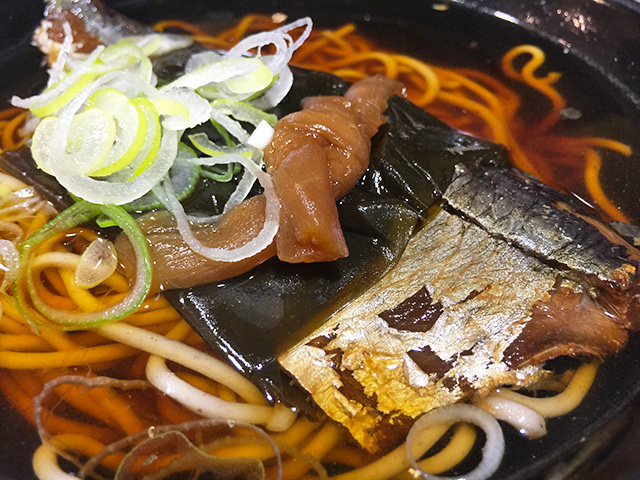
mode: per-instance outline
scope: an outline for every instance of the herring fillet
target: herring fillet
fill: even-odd
[[[467,398],[474,390],[487,391],[503,383],[523,384],[535,378],[536,368],[512,369],[502,361],[504,351],[520,334],[531,317],[531,308],[554,287],[558,271],[459,217],[440,210],[411,241],[398,265],[379,282],[333,317],[328,323],[278,358],[281,364],[313,397],[315,401],[330,417],[346,426],[357,441],[371,452],[380,450],[389,437],[387,425],[400,424],[431,409]],[[379,314],[395,307],[424,287],[440,312],[432,327],[424,331],[410,331],[392,328]],[[426,372],[417,365],[414,354],[425,350],[447,366],[440,372]],[[317,338],[326,338],[325,345],[318,346]]]

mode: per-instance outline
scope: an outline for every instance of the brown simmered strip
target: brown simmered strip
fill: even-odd
[[[601,359],[620,350],[626,344],[628,336],[626,330],[611,318],[586,292],[563,286],[553,288],[548,300],[542,300],[533,306],[531,319],[521,333],[504,352],[504,362],[511,367],[526,365],[538,365],[547,360],[563,355],[596,357]]]
[[[236,262],[220,262],[209,260],[192,251],[174,226],[174,220],[167,216],[154,214],[144,216],[140,222],[154,263],[152,291],[184,288],[230,278],[244,273],[278,253],[280,257],[292,262],[329,261],[347,255],[347,251],[339,221],[335,204],[337,198],[352,189],[362,175],[368,163],[370,140],[359,131],[358,125],[367,125],[367,133],[383,113],[374,116],[367,110],[370,118],[360,113],[354,114],[349,111],[349,102],[340,97],[317,97],[328,99],[318,114],[304,110],[286,117],[278,122],[267,163],[269,173],[273,175],[276,191],[281,204],[281,221],[277,240],[255,256]],[[198,226],[196,235],[205,246],[230,249],[246,244],[256,236],[264,223],[264,196],[258,195],[229,210],[218,224],[211,226]],[[398,89],[398,83],[392,80],[366,79],[352,86],[376,99],[377,104],[386,106],[386,99]],[[127,238],[119,238],[118,245],[119,257],[130,277],[136,263],[132,248]],[[362,150],[354,153],[350,142],[355,139]],[[311,104],[320,105],[321,100],[309,100]],[[302,124],[307,124],[308,130],[302,130]],[[332,168],[341,173],[335,177]]]
[[[328,261],[347,256],[348,252],[339,222],[335,201],[351,190],[368,166],[370,150],[370,139],[384,120],[382,114],[386,107],[388,98],[399,91],[399,83],[380,76],[359,81],[348,90],[344,97],[313,97],[303,101],[303,110],[288,115],[277,123],[271,145],[265,151],[265,162],[268,172],[273,175],[275,189],[281,204],[281,223],[276,241],[278,258],[291,263]]]
[[[344,98],[351,103],[351,111],[355,114],[359,121],[359,128],[370,137],[374,135],[378,129],[385,121],[383,113],[386,110],[388,98],[394,94],[399,94],[403,86],[397,82],[389,82],[387,78],[381,75],[377,75],[367,79],[367,82],[357,82],[345,93]]]
[[[301,145],[290,152],[281,162],[272,175],[275,190],[279,197],[281,209],[281,217],[276,240],[278,255],[281,260],[292,263],[326,261],[331,261],[349,254],[340,224],[336,205],[329,179],[328,167],[323,149],[318,144],[305,142],[306,136],[294,130],[292,134],[297,140],[290,139],[291,144],[300,139]]]
[[[275,244],[271,244],[264,250],[253,256],[237,262],[224,262],[210,260],[193,252],[183,239],[176,227],[174,218],[166,210],[148,214],[140,218],[137,222],[147,240],[154,264],[153,269],[152,291],[179,288],[222,280],[242,274],[275,255]],[[256,237],[264,223],[265,199],[262,195],[250,198],[232,209],[215,225],[197,229],[194,234],[201,241],[211,247],[230,249],[244,245]],[[135,268],[135,258],[131,244],[126,236],[121,235],[116,238],[116,246],[121,261],[127,271],[127,276],[132,275]]]
[[[427,332],[434,324],[442,312],[442,305],[436,301],[435,304],[425,286],[417,292],[393,308],[385,310],[379,314],[380,318],[386,321],[389,326],[396,329],[417,332]]]

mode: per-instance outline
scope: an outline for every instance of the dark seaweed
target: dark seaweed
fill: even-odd
[[[418,219],[416,213],[398,200],[375,198],[357,189],[340,202],[339,213],[350,255],[343,259],[321,264],[288,264],[273,258],[244,275],[226,281],[165,293],[168,299],[199,334],[220,354],[229,360],[273,397],[287,400],[301,407],[305,406],[296,390],[290,388],[288,379],[281,373],[276,360],[278,353],[309,334],[338,309],[363,291],[390,268],[400,256],[412,234]]]
[[[30,151],[28,147],[24,146],[14,150],[9,150],[5,151],[0,154],[0,168],[29,185],[32,185],[41,196],[52,203],[56,210],[61,211],[72,205],[74,201],[66,189],[59,184],[56,179],[38,168],[33,159]]]
[[[401,198],[425,217],[428,208],[441,197],[453,178],[456,164],[461,164],[477,169],[506,165],[506,151],[504,147],[465,135],[453,129],[415,105],[403,99],[396,97],[391,100],[386,114],[389,120],[373,141],[370,167],[361,182],[369,191]]]

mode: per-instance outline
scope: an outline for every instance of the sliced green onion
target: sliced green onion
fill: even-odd
[[[234,147],[236,144],[231,137],[227,131],[217,122],[213,119],[210,119],[210,122],[214,127],[223,139],[225,141],[226,145],[230,147]]]
[[[151,99],[160,113],[164,117],[161,124],[166,128],[174,130],[183,130],[188,128],[192,128],[209,120],[211,113],[211,107],[208,101],[199,95],[195,91],[185,88],[172,88],[174,89],[164,90],[157,96]]]
[[[116,222],[108,217],[102,215],[98,217],[97,217],[95,221],[96,223],[99,227],[104,229],[117,226]]]
[[[112,242],[106,239],[98,238],[90,243],[89,245],[81,255],[79,263],[76,268],[74,281],[77,286],[87,289],[92,288],[98,285],[115,272],[118,262],[117,252]]]
[[[273,75],[261,60],[257,70],[250,75],[230,79],[223,84],[230,93],[237,95],[251,95],[262,91],[270,86],[273,80]]]
[[[125,95],[114,89],[110,88],[99,90],[91,96],[86,107],[85,114],[93,109],[98,109],[109,114],[114,118],[116,125],[116,138],[102,167],[86,173],[93,176],[106,176],[116,172],[130,164],[137,156],[144,146],[147,135],[147,120],[142,110]]]
[[[31,112],[37,116],[41,117],[45,117],[53,114],[63,107],[74,98],[96,78],[98,74],[91,72],[82,75],[75,81],[63,92],[58,95],[51,101],[40,107],[31,108]],[[66,80],[62,79],[59,84],[52,86],[54,89]]]
[[[196,153],[190,148],[181,142],[178,147],[178,153],[175,161],[169,172],[168,177],[172,184],[178,200],[182,201],[193,193],[201,176],[201,166],[190,160],[197,158]],[[163,208],[163,205],[152,192],[148,192],[147,194],[127,204],[122,206],[129,211],[144,211],[159,208]]]
[[[120,176],[120,172],[102,179],[96,179],[74,172],[68,165],[52,161],[49,166],[53,174],[61,185],[78,197],[93,203],[122,205],[133,201],[146,193],[163,179],[170,169],[176,157],[179,132],[165,130],[162,135],[160,146],[157,154],[150,165],[136,177],[129,180]]]
[[[13,98],[13,103],[44,117],[34,135],[31,152],[40,168],[51,175],[75,197],[97,204],[112,204],[145,209],[159,203],[150,191],[166,178],[178,201],[190,194],[200,175],[200,163],[190,160],[178,161],[173,169],[179,139],[186,129],[211,121],[226,143],[226,147],[217,146],[207,138],[193,137],[195,147],[208,156],[240,155],[261,169],[262,162],[260,149],[268,143],[270,131],[258,126],[274,125],[277,118],[254,107],[260,102],[270,104],[284,96],[292,81],[292,75],[286,64],[302,40],[293,41],[288,31],[303,26],[305,38],[312,27],[308,18],[270,32],[253,35],[223,56],[210,52],[194,55],[187,64],[187,73],[158,89],[149,56],[167,48],[171,49],[191,41],[183,37],[172,38],[155,34],[146,37],[123,39],[108,47],[99,47],[84,61],[75,60],[71,55],[64,54],[58,72],[51,76],[51,83],[61,75],[64,67],[72,71],[41,94],[25,99]],[[245,173],[227,204],[229,208],[245,198],[256,178]],[[237,164],[221,169],[207,169],[204,175],[217,181],[228,181],[239,172]],[[264,56],[246,56],[247,49],[260,48],[272,44],[276,54]],[[217,100],[211,103],[201,95],[207,92]],[[247,122],[255,127],[252,136],[245,128]],[[235,146],[233,136],[242,144],[250,141],[249,145]],[[100,218],[102,224],[111,223]]]
[[[255,128],[263,122],[273,127],[277,121],[277,117],[262,111],[246,103],[233,100],[222,99],[211,102],[212,109],[211,114],[212,121],[216,122],[230,134],[243,143],[247,143],[250,137],[249,133],[240,122],[251,123]]]
[[[14,96],[11,101],[12,105],[22,108],[27,108],[37,112],[37,116],[45,116],[54,113],[71,100],[83,89],[82,84],[86,87],[95,76],[93,73],[89,73],[93,66],[104,49],[104,47],[97,47],[82,65],[77,69],[71,72],[57,82],[46,89],[40,94],[24,99]],[[67,93],[70,89],[74,90],[70,93]]]
[[[250,58],[241,58],[204,64],[185,74],[172,82],[161,88],[161,90],[169,90],[173,88],[186,87],[190,89],[197,89],[212,84],[228,84],[231,80],[231,85],[240,90],[246,89],[251,80],[247,80],[243,83],[234,83],[243,78],[254,78],[254,82],[256,86],[261,85],[264,81],[265,74],[263,61],[256,57]],[[266,88],[271,80],[266,85],[260,89]]]
[[[126,37],[120,40],[122,42],[132,42],[142,49],[145,54],[150,57],[158,57],[180,49],[186,49],[194,43],[192,39],[187,35],[164,33],[151,33],[147,35]]]
[[[102,167],[109,156],[113,145],[116,139],[117,129],[113,116],[99,109],[92,109],[77,115],[73,118],[69,127],[67,137],[67,142],[63,152],[63,157],[53,159],[52,149],[57,133],[57,126],[60,121],[58,117],[47,117],[40,122],[34,133],[31,151],[36,164],[47,173],[52,174],[51,164],[64,162],[65,167],[85,176]]]
[[[151,261],[145,238],[134,220],[123,208],[113,205],[98,205],[83,201],[75,204],[62,212],[29,238],[21,246],[19,277],[14,282],[14,292],[18,307],[23,315],[31,322],[34,329],[42,321],[30,310],[29,299],[37,311],[48,320],[61,326],[62,329],[74,329],[90,327],[122,318],[136,311],[140,306],[150,290],[152,271]],[[34,282],[32,262],[41,243],[73,227],[88,221],[102,214],[112,219],[130,239],[136,256],[136,274],[133,288],[120,303],[95,312],[76,312],[53,307],[47,303],[39,295]]]
[[[133,161],[131,166],[135,169],[130,180],[138,176],[151,165],[157,154],[160,146],[162,133],[159,119],[159,115],[155,107],[152,102],[145,98],[135,98],[132,101],[145,117],[147,126],[145,144],[137,158]]]
[[[4,292],[7,288],[15,279],[18,273],[19,263],[19,254],[15,245],[10,240],[0,239],[0,271],[4,272],[3,280],[0,285],[0,293]],[[0,304],[0,314],[3,307]]]
[[[123,40],[121,40],[116,43],[107,47],[100,55],[100,60],[102,60],[104,66],[101,73],[105,73],[116,70],[132,70],[132,67],[138,67],[134,71],[140,78],[149,83],[155,83],[155,78],[153,72],[153,67],[151,61],[142,48],[133,43]]]
[[[242,170],[241,165],[236,163],[233,164],[229,163],[224,171],[215,171],[214,168],[216,167],[211,167],[211,170],[203,168],[201,172],[202,176],[209,179],[213,180],[217,182],[224,183],[231,181],[235,175],[239,174]]]
[[[194,147],[204,154],[213,157],[222,155],[233,154],[242,155],[250,159],[253,153],[247,147],[241,146],[233,147],[221,146],[211,141],[205,133],[200,132],[193,134],[188,137]]]
[[[274,127],[278,120],[276,116],[265,112],[249,104],[243,102],[232,100],[221,99],[211,102],[212,109],[215,111],[234,118],[237,120],[250,123],[256,127],[263,121],[270,125],[272,127]]]

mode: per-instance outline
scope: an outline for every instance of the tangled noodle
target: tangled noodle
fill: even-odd
[[[203,405],[215,403],[226,416],[262,426],[281,452],[283,479],[327,478],[323,464],[340,464],[353,470],[330,477],[337,480],[370,480],[388,478],[413,478],[404,444],[377,460],[347,441],[341,427],[325,419],[311,420],[280,405],[270,406],[257,389],[229,367],[221,363],[162,296],[149,297],[137,311],[120,322],[88,330],[64,331],[43,327],[37,336],[26,319],[19,313],[12,296],[1,292],[2,314],[0,321],[0,392],[26,419],[35,424],[34,399],[45,390],[49,407],[37,410],[44,443],[35,458],[45,468],[41,478],[54,478],[57,466],[56,451],[83,464],[79,459],[97,458],[102,466],[115,471],[127,454],[112,445],[132,445],[160,426],[202,421]],[[552,109],[536,126],[525,125],[518,115],[520,96],[497,80],[481,72],[463,69],[450,70],[432,66],[408,56],[376,50],[372,43],[357,34],[352,24],[330,31],[316,31],[294,55],[292,64],[327,71],[352,81],[378,73],[403,81],[409,99],[453,126],[507,146],[515,166],[552,184],[558,183],[539,151],[533,151],[525,140],[534,130],[538,141],[560,161],[579,171],[595,204],[614,220],[628,221],[605,195],[598,178],[602,160],[597,150],[604,148],[629,156],[631,148],[614,140],[591,137],[560,140],[552,131],[566,104],[553,85],[561,75],[554,72],[542,77],[537,74],[546,57],[538,47],[527,45],[516,47],[503,56],[502,67],[507,76],[540,92],[550,100]],[[75,228],[40,245],[34,265],[34,279],[39,295],[54,308],[86,312],[98,311],[123,299],[130,287],[118,271],[94,289],[79,288],[73,281],[73,271],[81,253],[98,234],[86,228]],[[537,400],[509,390],[500,390],[492,395],[516,401],[546,417],[567,413],[579,403],[596,375],[597,365],[585,364],[572,376],[565,391],[556,396]],[[276,28],[278,18],[249,14],[231,29],[212,37],[193,24],[170,20],[156,24],[156,30],[175,29],[185,31],[207,47],[227,49],[251,32]],[[452,430],[442,448],[419,463],[423,470],[436,474],[450,469],[464,459],[476,441],[475,429],[463,423]],[[219,457],[252,457],[264,463],[267,476],[276,476],[279,457],[269,444],[242,440],[213,441],[198,447],[207,454]],[[0,113],[0,138],[2,150],[19,148],[29,136],[23,129],[27,114],[13,107]],[[38,230],[54,213],[41,202],[40,208],[10,220],[16,243]],[[107,383],[89,388],[84,384],[47,382],[68,375],[90,379],[100,375],[130,381],[149,381],[158,388],[142,388],[137,394]],[[430,450],[450,429],[450,424],[433,425],[417,434],[421,453]],[[1,178],[2,184],[16,190],[27,187]],[[521,69],[515,67],[528,57]]]

